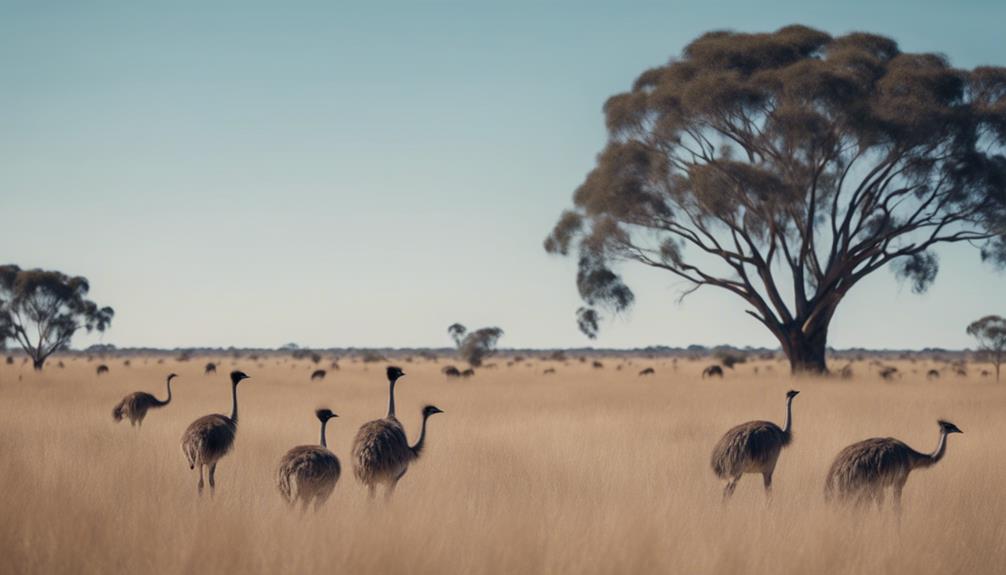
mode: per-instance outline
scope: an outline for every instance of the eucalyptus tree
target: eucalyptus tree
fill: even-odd
[[[892,38],[859,32],[837,37],[804,26],[790,26],[771,33],[709,32],[690,43],[679,58],[640,74],[629,91],[613,96],[603,105],[609,140],[545,242],[546,251],[578,257],[577,287],[585,305],[576,312],[580,328],[591,338],[597,334],[603,311],[618,312],[632,306],[635,296],[618,271],[620,262],[634,262],[665,271],[686,282],[683,296],[706,285],[725,290],[745,301],[750,314],[776,337],[795,372],[825,372],[828,328],[845,296],[865,278],[885,267],[923,293],[938,274],[937,245],[963,242],[975,245],[984,260],[1006,265],[1006,67],[955,68],[938,54],[902,52]]]
[[[448,333],[457,346],[459,355],[473,367],[480,367],[484,359],[494,353],[496,345],[503,334],[503,330],[497,327],[486,327],[468,333],[466,326],[456,323],[448,327]]]
[[[968,325],[966,332],[977,340],[980,354],[994,365],[996,373],[996,381],[1000,381],[1000,372],[1001,366],[1006,357],[1006,318],[996,315],[988,315],[977,320]]]
[[[80,329],[104,331],[110,324],[114,313],[111,307],[101,307],[87,298],[90,286],[85,278],[78,276],[68,276],[60,272],[37,269],[24,271],[15,265],[2,265],[0,269],[0,327],[6,326],[7,334],[31,357],[35,370],[41,370],[50,355],[66,347],[75,333]]]

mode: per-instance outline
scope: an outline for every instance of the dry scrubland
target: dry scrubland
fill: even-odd
[[[605,359],[605,369],[591,369],[590,364],[546,362],[559,373],[543,376],[544,361],[480,371],[473,380],[447,380],[438,372],[443,363],[403,363],[408,375],[398,386],[399,414],[414,439],[422,404],[431,401],[447,412],[431,419],[427,453],[402,481],[393,502],[369,501],[350,472],[349,445],[359,424],[384,414],[387,394],[382,365],[345,362],[320,383],[307,380],[315,365],[286,359],[223,360],[218,375],[203,376],[202,362],[108,361],[112,373],[97,378],[95,365],[80,358],[36,375],[25,365],[0,365],[0,573],[281,573],[526,573],[1001,573],[1006,559],[1006,419],[1006,387],[976,375],[925,381],[926,364],[897,363],[906,376],[893,383],[881,382],[866,363],[855,364],[857,379],[791,382],[782,363],[741,365],[722,381],[700,380],[701,362],[638,359],[618,372],[615,359]],[[858,515],[827,508],[821,486],[832,455],[850,442],[874,435],[894,435],[923,451],[936,447],[938,416],[952,419],[966,434],[952,437],[944,462],[913,474],[905,491],[906,510],[900,531],[890,513]],[[795,443],[784,452],[775,475],[775,502],[765,505],[759,476],[745,476],[729,506],[720,506],[721,489],[707,463],[712,446],[729,426],[757,417],[783,422],[785,391],[792,386],[804,391],[794,402]],[[316,441],[318,427],[311,410],[325,403],[341,415],[329,428],[329,443],[344,462],[343,476],[330,503],[318,514],[291,512],[281,502],[273,482],[274,466],[289,446]],[[231,408],[226,372],[237,366],[254,377],[240,386],[241,421],[236,448],[220,465],[216,498],[196,497],[196,475],[188,469],[177,443],[184,427],[197,416]],[[150,414],[141,431],[111,421],[111,407],[126,392],[141,389],[163,394],[163,376],[176,370],[175,402]],[[638,370],[652,364],[657,375],[638,378]]]

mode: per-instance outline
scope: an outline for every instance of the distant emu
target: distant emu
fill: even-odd
[[[100,364],[96,369],[96,375],[100,376],[109,372],[109,367],[104,364]]]
[[[450,378],[456,378],[461,376],[461,371],[456,368],[456,367],[452,365],[448,365],[441,370],[444,375]]]
[[[771,496],[772,478],[777,461],[783,447],[787,446],[791,443],[792,403],[799,391],[791,390],[786,393],[786,403],[787,413],[785,427],[781,429],[774,423],[766,421],[752,421],[738,425],[726,432],[714,448],[711,459],[712,468],[717,477],[727,481],[723,494],[724,501],[731,497],[743,473],[762,473],[766,495]]]
[[[599,361],[595,360],[592,363],[592,367],[595,369],[603,369],[604,367],[603,363]]]
[[[215,374],[217,370],[217,367],[215,363],[211,362],[210,362],[205,365],[204,371],[204,375]]]
[[[646,376],[653,375],[655,374],[655,370],[651,367],[647,367],[639,372],[638,375],[641,376]]]
[[[321,423],[320,445],[304,445],[291,448],[281,460],[277,470],[277,486],[286,503],[293,504],[299,500],[304,511],[313,500],[315,510],[319,509],[331,495],[341,475],[341,465],[339,459],[327,448],[326,433],[327,421],[338,416],[329,409],[324,408],[316,410],[315,415]],[[296,494],[292,493],[296,486]]]
[[[151,394],[144,392],[134,392],[123,398],[113,409],[112,413],[114,421],[120,422],[124,417],[129,419],[132,426],[141,425],[149,409],[163,407],[169,404],[172,398],[171,385],[172,380],[177,376],[174,372],[167,376],[166,384],[167,388],[167,396],[165,400],[160,400]]]
[[[203,468],[207,466],[211,495],[215,489],[215,471],[218,461],[228,453],[232,447],[236,436],[238,417],[237,388],[241,381],[250,377],[240,371],[232,371],[230,375],[232,391],[232,411],[230,417],[220,414],[212,414],[201,417],[190,424],[182,436],[181,446],[191,469],[199,468],[198,492],[201,496],[204,487]]]
[[[317,369],[311,374],[310,379],[312,381],[319,380],[323,380],[326,376],[326,370],[322,369]]]
[[[859,506],[873,502],[882,509],[885,488],[893,487],[894,511],[900,515],[902,491],[912,469],[929,467],[940,461],[945,454],[948,434],[963,433],[955,424],[939,419],[940,434],[937,449],[928,454],[918,452],[895,438],[872,438],[848,446],[837,455],[828,473],[825,488],[825,496],[828,501],[836,499],[845,502],[852,502]]]
[[[938,370],[934,369],[930,369],[927,373],[927,379],[934,380],[932,379],[937,379],[940,377],[940,373]]]
[[[473,368],[468,368],[461,372],[461,377],[466,378],[466,379],[471,377],[475,375],[475,372]]]
[[[546,368],[543,372],[544,375],[555,374],[556,372],[557,371],[553,368]]]
[[[879,373],[880,377],[886,381],[890,381],[894,379],[899,373],[898,368],[891,366],[886,366],[881,369]]]
[[[703,380],[707,377],[718,377],[723,378],[724,374],[722,367],[718,365],[710,365],[703,370],[702,375]]]

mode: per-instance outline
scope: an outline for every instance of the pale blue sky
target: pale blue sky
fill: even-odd
[[[771,30],[790,23],[805,23],[837,34],[859,28],[895,37],[906,50],[944,52],[957,65],[1006,64],[1006,4],[999,2],[646,2],[355,3],[247,2],[84,3],[0,2],[0,262],[57,269],[91,278],[93,298],[118,312],[105,341],[128,346],[272,346],[291,341],[314,346],[448,346],[446,326],[456,320],[473,327],[497,323],[507,331],[501,345],[542,347],[591,345],[575,328],[574,261],[546,256],[540,244],[605,141],[600,105],[648,67],[663,63],[697,35],[710,29]],[[840,309],[831,331],[832,346],[966,347],[965,323],[985,313],[1006,313],[1006,276],[981,265],[973,249],[942,249],[942,273],[929,293],[918,297],[885,272],[857,287]],[[609,323],[593,345],[611,347],[702,344],[777,345],[734,298],[710,289],[675,303],[680,284],[660,272],[626,268],[638,302],[629,316]],[[98,340],[78,337],[76,346]]]

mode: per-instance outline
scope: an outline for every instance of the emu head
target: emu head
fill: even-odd
[[[237,385],[241,381],[250,377],[243,372],[236,370],[231,372],[230,377],[233,385]]]
[[[789,390],[786,395],[787,399],[791,399],[797,396],[800,392],[796,390]]]
[[[167,377],[167,381],[170,382],[175,378],[178,377],[177,374],[173,373],[170,373]]]
[[[963,433],[956,425],[948,421],[944,420],[939,420],[938,423],[940,427],[942,432],[949,434],[954,433]]]
[[[387,366],[387,376],[389,381],[393,382],[405,375],[404,371],[400,367],[394,366]]]
[[[316,417],[323,423],[327,422],[329,419],[334,418],[339,416],[329,409],[325,408],[320,408],[315,411]]]
[[[433,405],[426,405],[422,411],[423,418],[427,418],[434,414],[441,413],[445,413],[440,409]]]

